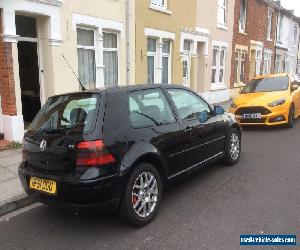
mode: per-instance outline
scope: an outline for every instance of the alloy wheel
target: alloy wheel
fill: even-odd
[[[230,138],[230,155],[232,159],[232,160],[236,161],[239,157],[240,151],[240,139],[238,135],[239,134],[233,133]]]
[[[139,217],[145,218],[152,214],[155,209],[157,205],[158,199],[158,188],[157,181],[155,177],[152,173],[148,172],[142,172],[137,178],[135,181],[132,192],[132,205],[135,212]]]

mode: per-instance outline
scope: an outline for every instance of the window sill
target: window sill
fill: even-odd
[[[149,9],[150,8],[152,10],[161,12],[167,14],[171,15],[173,13],[171,11],[165,8],[154,5],[150,5]]]
[[[239,30],[239,34],[241,34],[247,36],[249,35],[245,32],[241,30]]]
[[[210,91],[214,91],[227,89],[227,86],[223,83],[211,83]]]
[[[272,42],[273,40],[269,38],[267,38],[267,41]]]
[[[245,86],[247,85],[244,83],[234,83],[234,88],[246,87]]]
[[[229,30],[227,26],[225,25],[227,24],[219,24],[218,22],[217,27],[219,29],[221,29],[227,31]]]

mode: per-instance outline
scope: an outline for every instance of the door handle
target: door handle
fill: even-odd
[[[193,128],[194,127],[188,127],[190,126],[186,127],[184,131],[187,132],[191,133]]]

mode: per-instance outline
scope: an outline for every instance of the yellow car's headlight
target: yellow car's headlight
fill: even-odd
[[[277,100],[268,104],[269,107],[274,107],[282,105],[286,102],[286,99],[282,98],[282,99]]]
[[[234,102],[230,104],[230,108],[235,109],[239,108],[238,107]]]

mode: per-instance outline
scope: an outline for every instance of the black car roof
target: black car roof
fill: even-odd
[[[165,84],[167,85],[159,84],[139,84],[135,85],[117,86],[111,87],[107,87],[91,89],[84,91],[80,91],[65,93],[57,95],[55,95],[53,96],[68,95],[84,93],[99,93],[103,92],[120,91],[125,91],[123,92],[132,91],[146,89],[150,89],[160,87],[170,87],[188,89],[188,88],[178,84]]]

